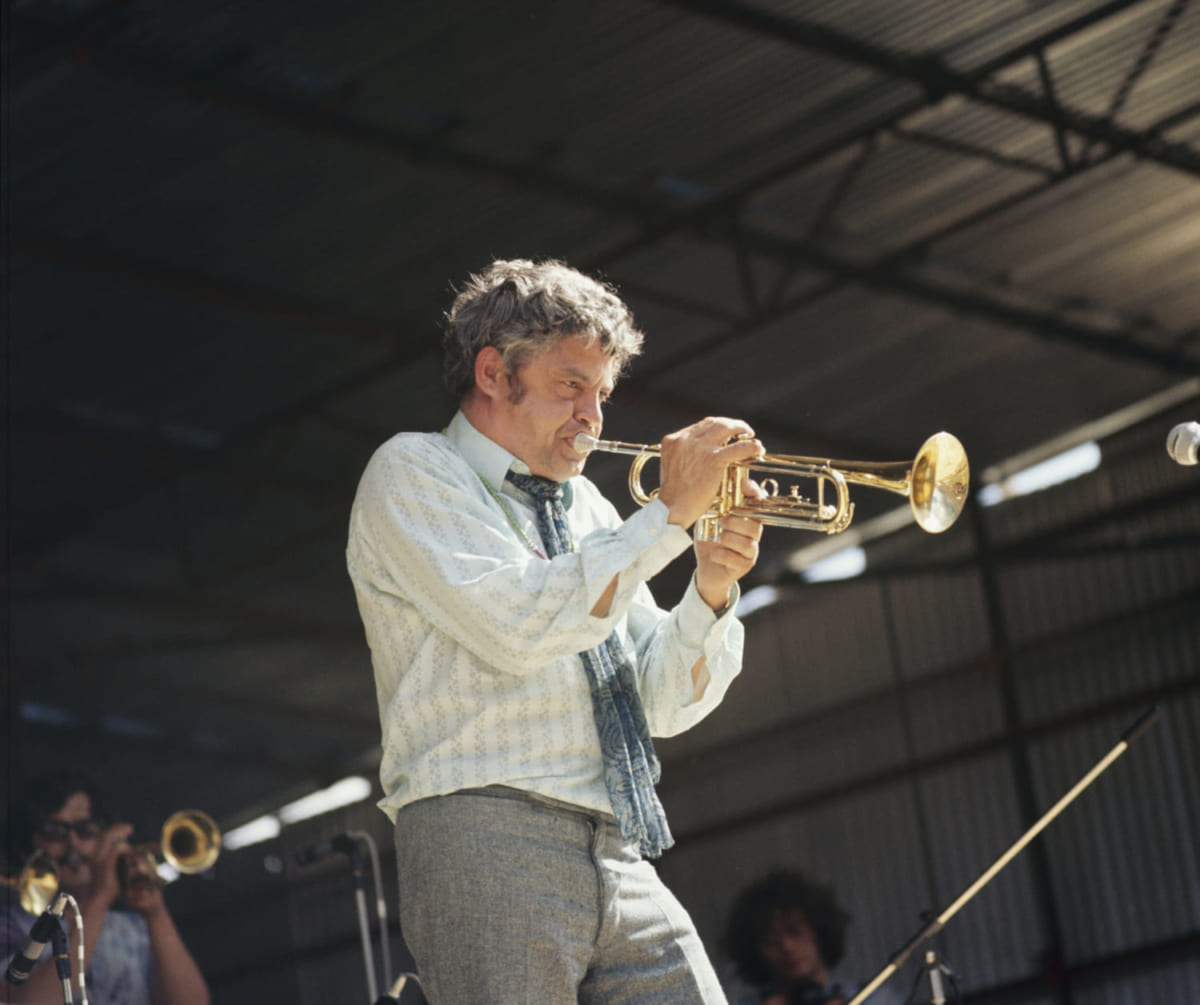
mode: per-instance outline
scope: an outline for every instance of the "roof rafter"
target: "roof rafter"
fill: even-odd
[[[438,164],[615,216],[636,219],[652,241],[677,230],[739,246],[743,241],[763,255],[786,262],[800,261],[831,274],[1070,342],[1086,350],[1122,356],[1174,372],[1195,372],[1197,364],[1185,355],[1142,343],[1134,331],[1107,333],[1054,314],[1017,309],[982,292],[963,294],[917,275],[896,276],[882,263],[862,264],[802,242],[783,240],[750,230],[743,224],[731,224],[750,189],[721,193],[698,208],[682,210],[646,193],[605,189],[556,173],[542,164],[500,158],[455,146],[450,137],[441,133],[380,126],[338,110],[316,106],[310,101],[261,92],[114,42],[104,42],[94,37],[89,59],[98,66],[161,90],[419,162]],[[743,5],[724,0],[694,0],[704,11],[739,12]],[[1118,129],[1095,125],[1096,134],[1111,138],[1110,150],[1120,146]],[[969,76],[953,74],[950,80],[962,88],[980,86]],[[631,252],[627,246],[602,257],[609,262]],[[771,170],[753,184],[764,185],[780,175]],[[896,122],[895,114],[879,127]],[[1008,65],[998,59],[988,66]],[[1023,59],[1027,47],[1016,49]],[[1129,0],[1108,8],[1128,6]],[[669,0],[688,5],[690,0]]]
[[[958,95],[1031,120],[1047,124],[1090,141],[1200,177],[1200,153],[1184,143],[1174,142],[1152,133],[1121,126],[1107,116],[1089,115],[1015,86],[991,81],[993,69],[971,73],[956,71],[940,55],[929,53],[910,55],[891,52],[822,25],[786,17],[734,0],[661,0],[723,22],[830,55],[918,85],[932,103],[950,95]],[[1034,55],[1045,51],[1045,42],[1034,50]],[[1115,4],[1118,9],[1129,4]]]

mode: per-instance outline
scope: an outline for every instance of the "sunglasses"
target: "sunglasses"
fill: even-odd
[[[102,831],[103,825],[100,821],[92,819],[83,819],[75,821],[67,821],[51,819],[42,823],[38,829],[38,833],[44,840],[53,842],[67,840],[72,829],[78,837],[82,839],[94,838]]]

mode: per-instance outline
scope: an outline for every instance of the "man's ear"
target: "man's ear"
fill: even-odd
[[[486,346],[476,355],[474,372],[476,386],[482,394],[493,399],[503,393],[502,384],[506,370],[501,352],[494,346]]]

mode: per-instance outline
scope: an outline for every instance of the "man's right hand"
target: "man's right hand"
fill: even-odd
[[[120,883],[117,866],[122,855],[129,850],[129,839],[133,831],[132,825],[127,823],[117,823],[108,827],[99,835],[91,863],[92,883],[90,898],[106,909],[121,895]]]
[[[669,508],[669,522],[688,529],[708,510],[718,495],[726,469],[732,464],[748,462],[761,456],[764,450],[750,426],[741,420],[717,417],[708,417],[690,426],[664,437],[661,442],[659,499]]]

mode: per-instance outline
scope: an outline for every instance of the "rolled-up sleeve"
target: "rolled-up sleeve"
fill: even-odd
[[[733,615],[737,596],[719,619],[698,594],[693,578],[680,602],[669,614],[656,607],[646,591],[644,595],[649,604],[631,604],[628,622],[630,634],[638,657],[639,688],[651,733],[656,736],[672,736],[687,730],[710,714],[721,702],[728,688],[741,671],[744,636],[743,626]],[[695,697],[692,669],[703,658],[710,677],[700,698]]]

